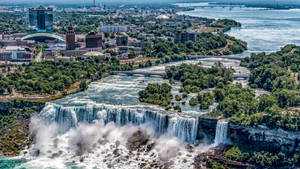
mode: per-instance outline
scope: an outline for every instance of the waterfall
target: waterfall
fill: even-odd
[[[169,123],[168,130],[170,136],[175,136],[181,140],[183,140],[187,142],[195,142],[197,136],[198,128],[198,119],[192,118],[183,119],[185,118],[172,117],[174,118],[171,118]]]
[[[228,124],[229,123],[223,120],[218,120],[216,128],[216,132],[215,136],[214,145],[217,146],[221,144],[225,144],[227,141]]]
[[[66,133],[69,129],[77,127],[79,123],[92,123],[96,120],[103,120],[105,124],[113,122],[117,125],[121,126],[128,125],[136,125],[136,126],[144,124],[150,126],[154,130],[156,135],[159,136],[165,134],[169,136],[176,137],[183,141],[190,143],[194,143],[197,142],[198,124],[199,118],[185,118],[177,116],[172,116],[151,111],[133,109],[99,105],[80,106],[72,107],[66,107],[52,103],[48,103],[38,116],[46,122],[50,124],[54,122],[58,124],[59,130],[62,133]]]

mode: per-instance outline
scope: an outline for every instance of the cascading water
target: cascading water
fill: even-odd
[[[218,145],[227,143],[227,138],[228,126],[228,122],[227,122],[223,120],[218,120],[216,128],[215,140],[214,141],[214,146],[218,146]]]
[[[138,109],[122,108],[95,105],[91,106],[65,107],[52,103],[48,103],[39,115],[39,118],[49,124],[55,122],[58,124],[59,132],[64,133],[72,128],[76,128],[80,123],[92,123],[96,120],[103,120],[105,124],[113,122],[117,125],[122,126],[130,124],[138,126],[144,124],[152,128],[157,136],[165,134],[169,136],[176,137],[181,140],[190,143],[194,143],[197,141],[198,123],[198,118],[185,118],[177,116],[170,116],[151,111],[139,110]]]

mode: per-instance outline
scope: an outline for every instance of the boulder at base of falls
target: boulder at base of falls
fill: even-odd
[[[135,132],[128,138],[126,146],[129,150],[134,151],[138,149],[142,146],[146,144],[149,140],[150,136],[148,135],[144,132],[140,130],[139,130]]]

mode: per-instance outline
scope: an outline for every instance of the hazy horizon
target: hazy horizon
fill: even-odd
[[[213,2],[243,5],[261,6],[264,7],[274,7],[274,6],[294,8],[299,8],[300,6],[300,0],[262,0],[209,0],[96,0],[97,5],[98,4],[102,3],[107,5],[120,4],[127,4],[131,5],[136,4],[144,4],[148,5],[155,4],[164,4],[183,3],[187,3],[208,2]],[[23,5],[27,6],[29,5],[33,6],[44,5],[68,5],[70,4],[75,5],[79,5],[83,4],[90,5],[93,3],[93,0],[39,0],[0,0],[0,5],[8,6],[11,5]]]
[[[174,3],[181,2],[179,3],[199,2],[209,2],[238,3],[245,3],[268,4],[275,4],[279,3],[290,4],[300,4],[300,0],[263,0],[265,1],[259,0],[96,0],[96,3]],[[64,4],[71,3],[93,3],[93,0],[44,0],[1,0],[0,4],[1,3],[19,4],[28,3],[35,3],[48,4],[52,4],[50,3],[57,4],[55,3],[61,4],[66,3]]]

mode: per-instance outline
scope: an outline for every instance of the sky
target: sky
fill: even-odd
[[[300,0],[95,0],[98,5],[100,2],[105,3],[116,3],[120,4],[120,3],[124,4],[129,3],[144,3],[148,4],[153,3],[172,3],[181,2],[185,3],[192,2],[216,2],[234,3],[243,4],[260,5],[260,4],[264,5],[269,4],[290,5],[300,5]],[[69,4],[67,3],[74,4],[81,4],[83,3],[88,4],[92,4],[93,0],[0,0],[0,4],[6,4],[4,3],[13,4],[32,3],[41,5],[44,4],[54,4],[52,5],[59,4]]]
[[[7,2],[22,3],[26,3],[30,2],[37,3],[79,3],[88,2],[92,3],[94,1],[92,0],[0,0],[0,2]],[[153,2],[187,2],[198,2],[203,0],[97,0],[95,1],[99,3],[101,2],[105,3],[112,2],[121,2],[125,3],[132,2],[148,2],[146,3]]]

